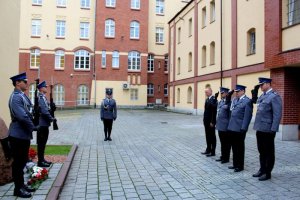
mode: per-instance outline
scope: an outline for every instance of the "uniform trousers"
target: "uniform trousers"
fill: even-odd
[[[44,158],[44,154],[49,134],[49,127],[47,126],[41,126],[39,130],[37,132],[37,144],[38,156],[38,160],[39,162],[43,162],[45,160]]]
[[[245,142],[246,132],[238,132],[230,131],[231,139],[232,143],[233,157],[233,164],[234,168],[242,169],[242,170],[244,169],[244,165],[245,147]]]
[[[221,160],[225,161],[229,161],[230,156],[231,144],[230,137],[230,133],[227,131],[218,131],[219,135],[220,142],[221,148]]]
[[[111,135],[112,127],[113,123],[113,119],[103,119],[104,128],[105,138],[109,138]]]

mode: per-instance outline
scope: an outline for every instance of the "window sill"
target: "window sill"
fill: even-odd
[[[65,39],[65,37],[56,37],[56,39]]]
[[[141,70],[128,70],[129,73],[141,73]]]
[[[210,21],[210,25],[211,24],[215,22],[215,18],[214,20]]]
[[[164,13],[156,13],[157,16],[164,16]]]
[[[89,38],[80,38],[80,40],[87,41],[89,41]]]
[[[150,94],[152,95],[147,95],[147,97],[154,97],[154,95]]]
[[[105,39],[115,39],[115,36],[105,36]]]
[[[205,65],[200,68],[206,68],[206,65]]]
[[[165,93],[164,98],[168,98],[168,94],[166,94]]]
[[[206,26],[202,26],[202,29],[206,28]]]
[[[245,56],[251,56],[257,54],[255,53],[250,53]]]
[[[39,70],[39,67],[30,67],[30,70]]]
[[[120,68],[118,67],[112,67],[113,70],[120,70]]]
[[[43,5],[41,4],[32,4],[32,6],[37,6],[41,7]]]
[[[180,42],[177,43],[178,45],[182,43]]]
[[[177,75],[180,75],[180,73],[177,73]]]
[[[192,72],[192,70],[188,70],[188,72]]]
[[[31,38],[41,38],[41,36],[31,36]]]
[[[164,43],[156,42],[156,45],[164,45]]]
[[[140,11],[142,9],[140,8],[131,8],[131,10],[136,11]]]
[[[212,63],[212,64],[209,65],[211,66],[216,65],[214,64],[216,63]]]
[[[130,40],[137,41],[141,40],[139,39],[141,38],[130,38]]]
[[[168,71],[164,71],[165,75],[166,74],[170,73]]]
[[[188,36],[189,38],[192,37],[192,34]]]
[[[107,6],[107,5],[104,7],[111,9],[115,9],[117,7],[115,6]]]
[[[84,71],[89,72],[91,70],[89,69],[74,69],[74,71]]]
[[[179,104],[181,102],[176,102]]]
[[[66,8],[66,6],[62,6],[58,5],[57,8]]]
[[[187,102],[187,104],[192,104],[192,102]]]
[[[56,68],[53,70],[58,71],[64,71],[64,68]]]
[[[288,25],[285,27],[281,29],[283,30],[294,27],[295,26],[300,25],[300,22],[297,22],[291,25]]]
[[[82,10],[90,10],[90,7],[81,7]]]
[[[148,71],[149,74],[154,74],[154,71]]]

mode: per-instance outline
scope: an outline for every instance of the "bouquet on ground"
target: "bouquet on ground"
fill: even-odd
[[[37,189],[43,181],[45,181],[48,177],[48,170],[46,168],[42,168],[35,165],[28,169],[30,175],[27,184],[31,186],[32,188],[36,188]]]

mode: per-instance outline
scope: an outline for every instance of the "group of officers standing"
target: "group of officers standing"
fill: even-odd
[[[231,148],[233,153],[233,165],[228,167],[236,172],[244,171],[245,140],[247,131],[252,118],[253,108],[253,104],[257,103],[257,111],[253,129],[256,130],[257,146],[259,154],[260,168],[257,173],[253,174],[253,177],[257,177],[261,182],[271,178],[271,174],[275,161],[275,152],[274,139],[277,131],[278,131],[282,113],[282,100],[278,93],[273,90],[271,86],[272,78],[262,78],[258,78],[259,83],[251,91],[252,95],[251,99],[245,95],[246,86],[240,85],[236,85],[235,89],[230,91],[228,88],[221,87],[220,91],[213,95],[212,89],[208,86],[205,90],[206,97],[203,121],[204,123],[207,146],[206,150],[201,153],[208,157],[215,156],[216,140],[215,129],[218,130],[221,147],[221,154],[220,158],[216,160],[222,163],[228,163],[230,159],[230,154]],[[258,99],[258,93],[259,87],[263,93]],[[221,94],[221,100],[218,102],[219,93]],[[232,99],[233,92],[236,96]]]

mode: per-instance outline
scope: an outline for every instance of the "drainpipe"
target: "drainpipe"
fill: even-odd
[[[97,19],[96,21],[97,17],[97,1],[99,0],[95,0],[95,16],[94,21],[95,19],[94,34],[94,56],[93,61],[94,65],[93,69],[94,85],[94,109],[96,109],[96,94],[97,90],[96,85],[96,26],[97,22],[96,24]]]
[[[220,0],[220,27],[221,31],[220,36],[220,42],[221,54],[220,58],[221,56],[220,67],[221,76],[220,79],[220,84],[222,88],[223,84],[223,23],[222,18],[223,20],[222,13],[223,15],[222,8],[222,0]]]

